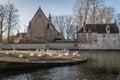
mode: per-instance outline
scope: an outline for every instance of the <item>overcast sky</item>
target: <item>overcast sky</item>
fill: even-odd
[[[27,26],[29,22],[32,18],[39,7],[41,7],[43,11],[46,15],[47,17],[50,12],[52,15],[72,15],[73,13],[73,7],[75,3],[76,0],[10,0],[11,2],[15,4],[16,8],[19,10],[20,20],[20,25],[22,28],[20,30],[22,33],[26,27],[27,29]],[[120,12],[120,0],[106,0],[105,4],[108,6],[111,6],[115,8],[116,9],[116,13],[119,12]],[[5,3],[8,1],[6,0],[0,0],[0,3]]]

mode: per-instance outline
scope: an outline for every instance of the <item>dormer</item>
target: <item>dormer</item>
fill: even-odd
[[[109,35],[110,31],[110,26],[108,24],[106,27],[106,31]]]

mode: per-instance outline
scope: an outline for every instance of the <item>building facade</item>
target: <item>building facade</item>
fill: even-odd
[[[34,43],[49,42],[55,42],[55,40],[59,38],[59,39],[63,40],[61,39],[64,39],[63,35],[62,35],[59,33],[51,22],[51,16],[49,13],[49,19],[46,17],[41,8],[40,7],[32,19],[29,23],[28,30],[28,36],[27,34],[28,38],[28,40],[30,43]]]
[[[117,23],[112,23],[108,24],[86,24],[83,28],[82,27],[78,33],[78,42],[80,43],[95,44],[95,46],[101,48],[101,49],[106,48],[110,48],[111,49],[116,48],[116,49],[120,47],[119,42],[120,41],[119,38],[120,40],[119,30],[116,24]]]
[[[27,43],[28,42],[27,33],[19,33],[19,31],[16,35],[16,40],[15,38],[14,43]]]

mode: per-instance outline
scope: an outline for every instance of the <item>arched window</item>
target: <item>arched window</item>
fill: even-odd
[[[47,29],[49,29],[49,23],[47,23]]]
[[[58,36],[60,36],[60,33],[58,33]]]

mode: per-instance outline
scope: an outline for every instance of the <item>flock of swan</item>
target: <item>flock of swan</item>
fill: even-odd
[[[36,51],[34,51],[39,53],[35,54],[37,53],[31,52],[30,51],[28,55],[30,56],[28,57],[35,57],[33,56],[42,57],[45,55],[48,57],[52,57],[58,55],[56,56],[61,57],[74,56],[80,56],[80,54],[78,54],[78,51],[73,51],[75,52],[70,53],[70,51],[66,49],[60,50],[50,50],[40,49],[36,49]],[[14,50],[12,51],[19,53],[18,56],[18,58],[23,58],[24,56],[24,54],[20,53],[18,52],[20,51]],[[8,55],[11,53],[9,51],[5,51],[5,54]],[[44,54],[41,53],[44,52]]]

